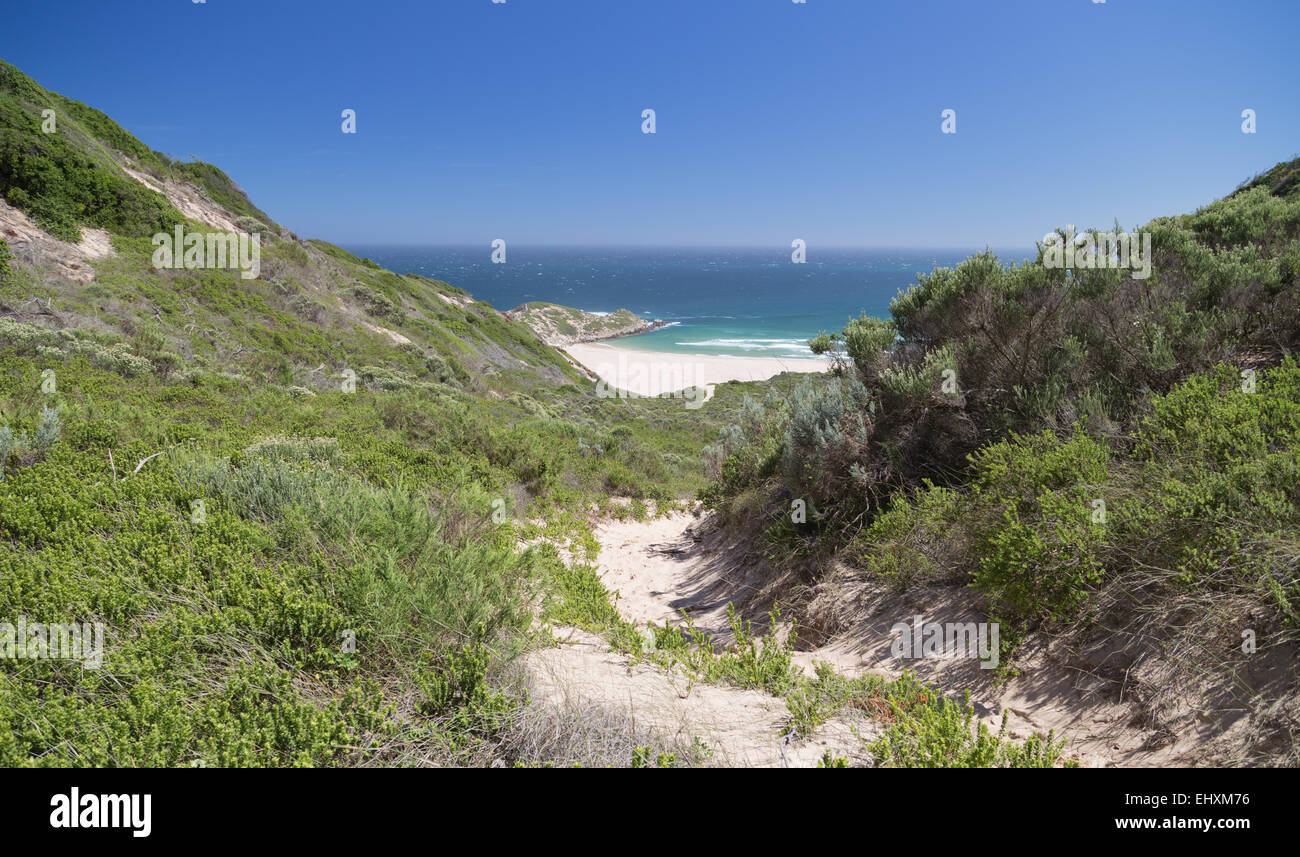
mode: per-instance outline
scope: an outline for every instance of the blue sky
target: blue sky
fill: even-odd
[[[485,244],[500,236],[515,244],[777,245],[906,247],[1028,246],[1057,224],[1134,226],[1159,215],[1193,210],[1278,161],[1300,154],[1300,4],[1293,0],[903,0],[553,0],[370,2],[231,0],[47,0],[6,4],[0,54],[47,87],[102,109],[156,150],[211,161],[226,170],[264,210],[300,234],[346,243]],[[940,133],[942,110],[957,111],[957,134]],[[640,133],[644,108],[657,111],[657,134]],[[357,134],[340,131],[344,108],[357,110]],[[1241,111],[1257,113],[1257,134],[1241,133]]]

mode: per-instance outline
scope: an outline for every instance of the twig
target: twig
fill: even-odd
[[[163,450],[140,460],[133,472],[129,475],[133,476],[138,473],[143,466],[149,461],[164,453],[167,450]]]

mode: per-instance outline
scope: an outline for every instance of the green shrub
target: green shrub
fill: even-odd
[[[423,715],[442,720],[453,734],[460,736],[474,736],[483,740],[493,739],[506,729],[516,711],[516,703],[489,681],[489,670],[502,659],[499,653],[479,642],[453,648],[417,672],[415,682],[420,694],[419,709]]]
[[[976,538],[975,551],[980,561],[974,584],[990,596],[998,611],[1008,611],[1011,617],[1032,621],[1070,616],[1104,574],[1099,550],[1106,530],[1096,502],[1104,502],[1109,454],[1105,447],[1079,431],[1062,443],[1051,433],[1012,438],[981,450],[974,458],[976,503],[983,507],[987,523]]]
[[[360,301],[363,308],[370,315],[381,318],[397,318],[401,316],[401,312],[395,302],[387,296],[363,285],[357,284],[348,288],[347,293]]]
[[[1135,497],[1125,515],[1117,520],[1125,551],[1137,562],[1169,571],[1188,586],[1202,591],[1211,583],[1217,589],[1248,593],[1250,598],[1279,611],[1294,624],[1300,599],[1300,580],[1290,557],[1294,534],[1300,526],[1300,376],[1300,366],[1290,358],[1279,367],[1256,374],[1254,392],[1246,392],[1247,381],[1234,367],[1220,366],[1215,372],[1193,377],[1169,393],[1153,400],[1151,414],[1143,420],[1135,447]]]
[[[9,457],[16,447],[16,439],[12,429],[8,426],[0,426],[0,479],[4,478],[5,470]]]
[[[262,234],[264,238],[270,230],[262,221],[254,217],[246,215],[242,215],[236,218],[236,225],[240,231],[250,234]],[[305,250],[301,257],[303,260],[302,264],[306,263]]]
[[[817,353],[834,350],[842,340],[862,391],[799,392],[788,415],[782,457],[787,480],[782,492],[816,499],[825,521],[856,525],[885,509],[895,488],[914,491],[926,480],[955,487],[969,478],[969,455],[1014,433],[1067,432],[1077,423],[1100,433],[1135,429],[1151,397],[1168,392],[1186,378],[1234,355],[1286,354],[1300,349],[1300,292],[1293,287],[1300,268],[1300,195],[1292,192],[1293,165],[1282,165],[1263,180],[1185,217],[1156,219],[1141,230],[1151,241],[1152,273],[1143,281],[1124,269],[1047,268],[1042,257],[1023,265],[1005,265],[988,251],[972,256],[955,267],[934,269],[891,303],[891,318],[851,320],[841,334],[820,336],[811,343]],[[712,506],[750,489],[753,481],[725,471],[724,461],[743,445],[729,435],[711,450],[708,473],[720,482],[709,494]],[[1047,548],[1026,544],[1003,546],[1013,554]]]
[[[948,345],[927,352],[919,365],[902,363],[891,366],[878,374],[878,382],[882,391],[897,400],[920,400],[940,394],[945,371],[956,373],[955,347]]]
[[[11,100],[0,100],[0,192],[10,203],[27,211],[47,232],[59,239],[75,242],[81,240],[80,226],[84,224],[127,235],[144,236],[169,231],[184,219],[163,197],[124,175],[104,161],[84,156],[68,140],[66,130],[53,134],[42,134],[38,117]]]
[[[935,692],[908,674],[889,688],[885,700],[894,714],[893,719],[880,737],[868,745],[878,767],[935,768],[1052,768],[1059,759],[1065,742],[1056,741],[1052,733],[1045,738],[1035,734],[1021,745],[1004,740],[1008,712],[1004,711],[1002,728],[998,735],[993,735],[984,723],[974,721],[974,709],[969,703],[969,691],[961,705],[945,698],[933,699]]]
[[[771,475],[779,458],[783,428],[782,421],[782,405],[773,388],[769,390],[767,397],[761,402],[747,393],[743,396],[738,423],[725,425],[719,430],[718,441],[703,450],[705,472],[722,483],[705,498],[732,495],[760,479]]]
[[[786,423],[782,465],[787,490],[790,496],[810,499],[819,502],[835,500],[848,506],[846,495],[854,493],[850,470],[855,464],[860,468],[869,458],[868,446],[874,429],[873,416],[875,407],[866,388],[854,377],[820,385],[805,381],[795,389]]]
[[[10,264],[14,257],[6,241],[0,238],[0,286],[6,284],[12,274]]]
[[[967,535],[963,532],[968,505],[963,495],[953,489],[928,483],[912,497],[902,493],[894,494],[888,507],[855,538],[851,553],[856,563],[903,588],[918,583],[964,580],[973,572]]]
[[[298,437],[278,435],[262,438],[245,448],[244,455],[251,458],[261,458],[289,462],[304,462],[319,463],[336,467],[341,466],[344,462],[344,456],[337,439],[329,437]]]
[[[864,316],[848,323],[842,334],[848,356],[866,377],[875,377],[882,362],[883,353],[890,350],[896,345],[897,335],[897,328],[892,320],[882,320]]]

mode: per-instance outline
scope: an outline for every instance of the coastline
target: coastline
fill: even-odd
[[[704,386],[732,381],[755,381],[768,379],[784,372],[824,372],[830,368],[830,362],[811,358],[787,359],[774,357],[705,355],[648,351],[618,346],[615,341],[572,344],[561,349],[583,367],[615,388],[621,388],[640,395],[654,396],[687,386]],[[680,383],[665,383],[664,377],[669,377]]]

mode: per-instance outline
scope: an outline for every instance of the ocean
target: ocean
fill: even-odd
[[[488,244],[478,247],[419,247],[346,245],[348,250],[400,273],[414,273],[445,281],[505,311],[529,301],[547,301],[595,312],[611,312],[624,307],[645,318],[666,320],[670,325],[651,332],[617,340],[620,346],[654,351],[727,356],[811,357],[806,341],[822,331],[838,333],[849,319],[860,315],[887,316],[890,300],[936,266],[952,266],[981,248],[945,250],[809,250],[806,263],[793,264],[789,251],[763,249],[508,247],[506,263],[492,264]],[[1005,262],[1033,256],[1032,249],[998,254]]]

